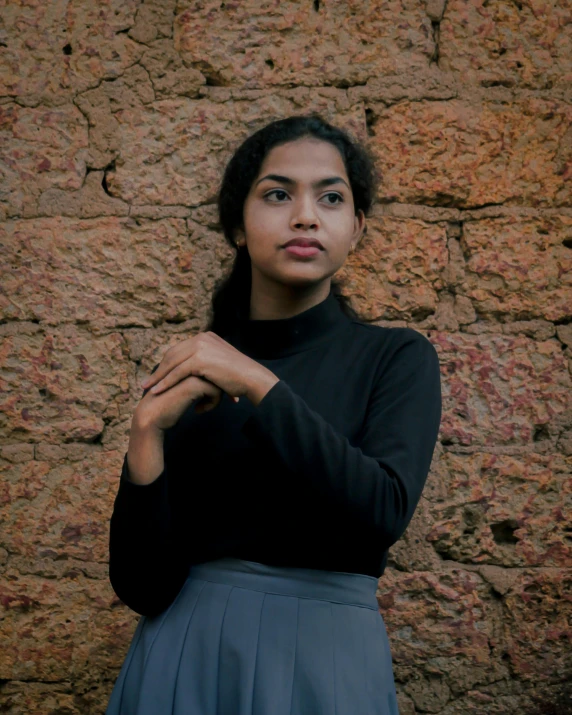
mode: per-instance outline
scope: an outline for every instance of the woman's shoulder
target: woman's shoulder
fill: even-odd
[[[439,364],[439,355],[436,347],[425,333],[407,326],[383,326],[353,320],[353,327],[352,343],[359,352],[361,361],[366,364],[377,374],[382,374],[393,365],[412,365]]]
[[[356,338],[376,345],[390,349],[397,349],[408,343],[427,343],[433,347],[433,343],[430,340],[423,332],[407,326],[383,326],[372,323],[368,323],[357,320],[352,320],[352,329]]]

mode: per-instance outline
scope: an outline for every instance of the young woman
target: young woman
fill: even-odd
[[[375,190],[375,168],[367,150],[346,133],[313,114],[274,121],[246,139],[227,165],[219,195],[219,215],[225,238],[237,251],[232,273],[214,293],[212,321],[207,330],[170,347],[143,385],[146,389],[134,415],[110,528],[110,581],[118,597],[141,616],[111,696],[107,715],[398,715],[390,645],[376,599],[377,583],[385,568],[389,547],[402,536],[416,508],[430,467],[441,419],[440,371],[436,350],[427,338],[411,328],[384,328],[363,323],[345,302],[333,277],[362,237]]]

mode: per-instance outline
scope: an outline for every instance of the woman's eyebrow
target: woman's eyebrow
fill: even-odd
[[[332,185],[332,184],[341,183],[345,184],[349,188],[350,188],[346,181],[341,177],[337,176],[333,176],[316,181],[311,185],[315,188],[319,188]],[[256,186],[264,180],[272,180],[289,185],[296,185],[296,181],[288,177],[275,174],[269,174],[256,181]]]

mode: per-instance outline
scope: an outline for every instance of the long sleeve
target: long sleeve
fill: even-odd
[[[142,485],[129,481],[127,453],[124,458],[119,485],[110,522],[109,561],[109,578],[115,593],[129,608],[142,615],[155,616],[171,604],[182,586],[188,573],[188,564],[182,549],[180,536],[176,532],[169,497],[168,465],[151,484]]]
[[[404,341],[375,377],[358,445],[353,445],[282,380],[275,384],[258,404],[256,413],[247,420],[242,430],[248,437],[271,445],[288,468],[310,481],[320,490],[325,490],[380,537],[389,547],[402,536],[415,510],[427,478],[439,430],[441,415],[441,387],[438,355],[432,343],[420,333],[409,328]]]

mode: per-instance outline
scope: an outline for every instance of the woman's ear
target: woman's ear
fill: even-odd
[[[351,243],[350,252],[356,251],[357,246],[361,240],[363,235],[367,234],[367,229],[364,212],[360,209],[355,217],[354,224],[354,231]]]
[[[234,232],[234,237],[236,246],[242,246],[246,245],[246,239],[244,230],[241,228],[236,228]]]

